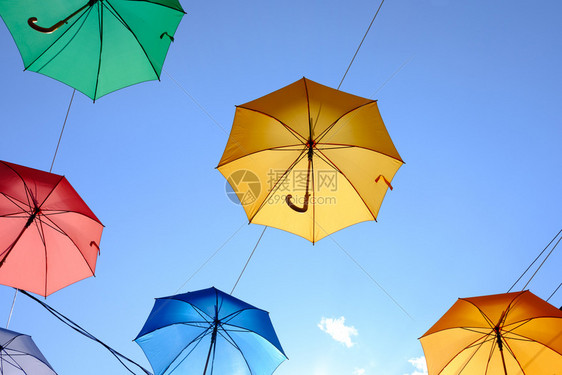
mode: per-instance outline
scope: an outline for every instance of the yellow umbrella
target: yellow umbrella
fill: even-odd
[[[441,318],[433,327],[420,338],[425,353],[429,375],[562,375],[562,311],[528,291],[511,293],[459,299]]]
[[[242,205],[251,223],[261,224],[288,231],[315,242],[332,233],[346,227],[363,221],[376,220],[380,206],[395,174],[403,163],[387,131],[380,115],[376,101],[345,93],[304,78],[277,91],[237,107],[231,133],[223,155],[217,168],[228,181]]]

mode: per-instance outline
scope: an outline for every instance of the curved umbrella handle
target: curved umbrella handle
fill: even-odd
[[[83,6],[79,9],[74,12],[64,19],[56,23],[52,26],[46,28],[36,25],[37,21],[38,21],[36,17],[30,17],[27,22],[30,27],[39,32],[46,34],[52,33],[68,22],[68,20],[87,7],[92,5],[98,0],[90,0]]]
[[[62,20],[53,25],[53,26],[46,28],[36,25],[37,19],[36,17],[32,17],[28,19],[28,25],[35,30],[45,34],[49,34],[55,31],[65,24],[67,20]]]
[[[292,201],[293,196],[289,193],[286,197],[286,202],[288,206],[292,209],[297,212],[302,213],[306,212],[308,210],[309,200],[310,194],[307,192],[304,197],[305,198],[303,207],[299,207],[295,205]]]

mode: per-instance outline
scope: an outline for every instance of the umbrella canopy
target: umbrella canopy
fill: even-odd
[[[6,162],[0,160],[0,284],[10,286],[46,296],[70,284],[90,276],[94,275],[103,225],[63,176],[58,175]]]
[[[144,81],[159,79],[165,57],[176,30],[184,14],[183,10],[178,0],[145,0],[141,1],[117,0],[0,0],[0,14],[10,31],[18,47],[26,70],[34,71],[56,79],[82,92],[94,100],[115,90]]]
[[[528,291],[520,292],[459,299],[420,340],[424,350],[430,375],[454,375],[461,374],[500,375],[562,375],[562,312],[553,306]]]
[[[376,101],[341,92],[304,78],[292,84],[265,96],[237,107],[231,133],[218,167],[241,202],[250,222],[270,226],[291,232],[314,242],[338,230],[362,221],[376,220],[381,204],[395,174],[403,163],[387,131],[379,112]]]
[[[0,374],[5,375],[57,375],[35,344],[30,336],[19,333],[9,330],[0,328]]]
[[[149,360],[156,375],[169,374],[232,374],[271,375],[286,357],[272,325],[268,313],[212,287],[207,289],[157,299],[153,308],[143,328],[135,340],[142,348]]]

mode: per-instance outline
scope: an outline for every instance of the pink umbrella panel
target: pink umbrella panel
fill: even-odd
[[[47,296],[75,282],[94,275],[103,225],[70,184],[64,176],[46,172],[6,162],[0,160],[0,284]]]

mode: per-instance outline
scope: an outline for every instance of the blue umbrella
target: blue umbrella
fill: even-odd
[[[156,299],[155,304],[143,328],[135,340],[141,347],[148,359],[156,375],[181,374],[202,374],[271,375],[286,357],[269,318],[269,313],[253,306],[213,287],[207,289]]]
[[[0,374],[5,375],[57,375],[37,347],[30,336],[19,333],[9,330],[0,328]]]

